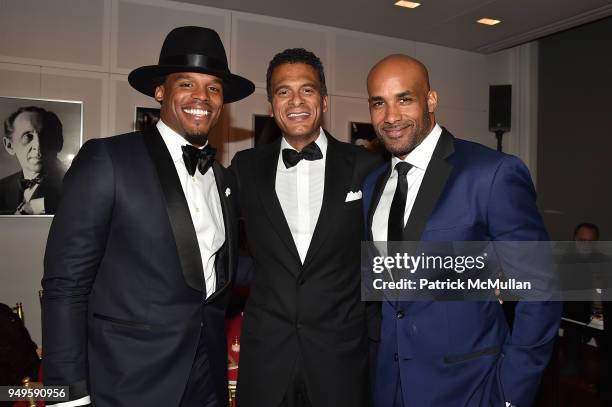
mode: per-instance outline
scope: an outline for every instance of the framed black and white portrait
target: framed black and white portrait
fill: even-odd
[[[83,109],[82,102],[26,98],[0,97],[0,119],[2,123],[2,148],[0,148],[0,216],[31,215],[54,215],[59,200],[63,176],[77,153],[82,143],[82,127]]]

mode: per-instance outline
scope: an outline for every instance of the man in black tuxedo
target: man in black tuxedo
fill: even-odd
[[[274,118],[282,133],[282,139],[236,154],[231,168],[237,176],[248,244],[255,263],[254,279],[244,313],[237,401],[241,407],[312,406],[365,406],[370,404],[366,306],[360,299],[360,243],[363,232],[361,184],[366,174],[380,162],[376,155],[362,148],[338,141],[321,128],[322,117],[327,108],[327,94],[322,63],[314,54],[303,49],[288,49],[276,55],[269,64],[267,75],[267,91]]]
[[[8,154],[15,156],[22,170],[0,180],[0,214],[29,215],[54,214],[58,203],[61,191],[61,183],[65,172],[65,168],[57,157],[63,146],[63,126],[56,114],[36,106],[21,107],[11,114],[4,122],[4,130],[3,145]]]
[[[147,406],[209,407],[227,405],[226,356],[224,317],[229,285],[236,265],[237,227],[234,203],[234,183],[232,175],[214,160],[214,150],[207,144],[207,136],[218,120],[223,105],[246,97],[254,91],[253,83],[229,72],[225,51],[217,32],[202,27],[180,27],[169,33],[162,47],[158,65],[141,67],[131,72],[128,79],[135,89],[156,99],[161,105],[160,122],[149,130],[89,141],[84,145],[66,175],[64,194],[51,228],[45,258],[43,317],[44,381],[46,385],[70,385],[71,406],[85,405],[91,401],[96,407]]]

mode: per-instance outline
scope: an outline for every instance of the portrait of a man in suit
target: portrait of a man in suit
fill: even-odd
[[[227,405],[227,355],[224,320],[230,285],[236,268],[238,230],[235,204],[236,188],[232,174],[215,161],[208,137],[218,120],[224,105],[245,98],[254,91],[253,83],[230,72],[225,51],[219,35],[211,29],[200,27],[179,27],[170,32],[163,43],[158,64],[137,68],[127,77],[132,87],[160,103],[160,119],[157,124],[142,131],[88,141],[80,150],[65,178],[63,197],[51,227],[45,255],[43,284],[43,371],[45,385],[69,385],[71,401],[66,406],[94,405],[98,407],[157,406],[205,407]]]
[[[267,92],[273,116],[282,134],[282,138],[235,154],[231,168],[237,177],[240,190],[240,206],[245,222],[246,236],[255,267],[250,293],[245,309],[242,328],[240,367],[237,392],[238,404],[243,407],[278,406],[369,406],[371,399],[369,383],[366,304],[360,299],[360,244],[363,228],[361,186],[365,175],[381,162],[376,155],[362,148],[338,141],[321,126],[328,101],[323,65],[313,53],[299,48],[286,50],[273,57],[267,72]]]
[[[57,157],[63,146],[64,140],[62,123],[56,114],[43,108],[35,106],[25,106],[14,111],[4,122],[2,139],[4,148],[9,155],[15,157],[20,166],[21,170],[0,180],[0,214],[29,215],[54,214],[57,207],[61,191],[61,182],[66,170],[64,166]]]
[[[430,85],[427,69],[420,61],[405,55],[391,55],[378,62],[370,71],[367,80],[371,120],[378,137],[394,157],[367,177],[363,189],[368,239],[374,241],[477,241],[532,241],[549,240],[535,202],[535,192],[528,170],[518,158],[454,137],[448,130],[436,123],[437,93]],[[531,405],[537,393],[541,375],[549,360],[560,321],[560,303],[547,301],[518,301],[511,331],[500,303],[493,297],[493,301],[382,301],[381,328],[376,367],[374,399],[376,407],[403,406],[457,407]]]

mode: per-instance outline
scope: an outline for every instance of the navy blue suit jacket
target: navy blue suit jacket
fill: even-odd
[[[397,383],[401,379],[404,407],[418,407],[505,406],[506,401],[521,407],[530,406],[537,392],[540,377],[549,360],[560,321],[560,304],[553,302],[521,302],[517,304],[513,331],[509,329],[501,306],[497,301],[411,302],[382,302],[381,329],[376,366],[375,405],[381,407],[393,406]],[[527,241],[548,240],[547,234],[535,204],[535,192],[527,168],[515,157],[497,152],[478,144],[457,139],[444,129],[428,167],[404,231],[404,241]],[[364,183],[363,192],[368,236],[371,240],[372,218],[391,170],[388,163],[370,174]],[[400,310],[405,316],[401,319],[396,316]]]
[[[88,141],[80,150],[65,178],[63,196],[51,227],[45,257],[43,308],[43,371],[45,385],[71,385],[71,398],[90,393],[94,405],[113,407],[140,405],[155,406],[178,406],[185,389],[201,334],[205,335],[212,377],[219,405],[227,404],[226,342],[224,331],[224,318],[229,284],[235,267],[237,250],[237,225],[234,204],[233,176],[216,162],[213,168],[225,223],[226,241],[217,254],[215,266],[217,285],[215,293],[204,301],[204,279],[201,257],[188,206],[173,161],[156,128],[144,132]]]

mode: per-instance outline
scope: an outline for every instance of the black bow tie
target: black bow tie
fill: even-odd
[[[303,159],[310,161],[318,160],[323,158],[322,152],[316,143],[313,142],[303,148],[301,152],[291,149],[283,149],[282,154],[282,158],[286,168],[290,168],[296,165]]]
[[[199,149],[191,145],[186,145],[182,146],[183,158],[186,168],[191,177],[194,175],[197,167],[201,174],[205,174],[207,170],[211,167],[214,161],[215,149],[207,144],[203,149]]]
[[[40,184],[42,180],[40,176],[34,179],[21,179],[19,180],[21,187],[24,191],[33,187],[36,185]]]

